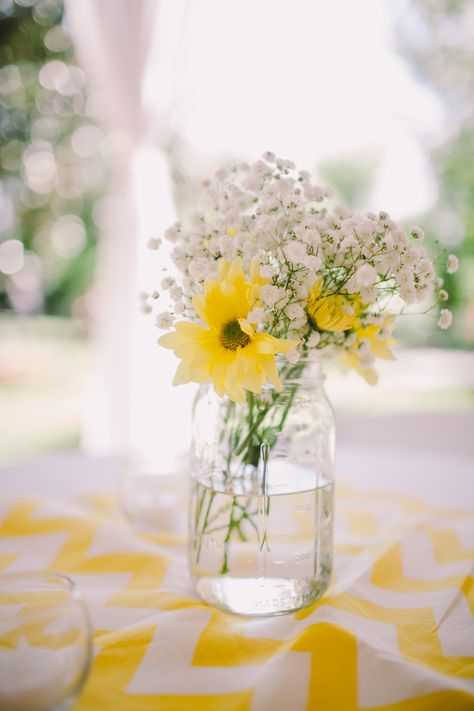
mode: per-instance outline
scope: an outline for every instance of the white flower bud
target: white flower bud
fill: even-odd
[[[449,256],[448,254],[447,267],[447,272],[450,274],[456,273],[459,267],[459,261],[458,259],[455,255],[451,254]]]
[[[261,323],[263,320],[265,315],[263,309],[259,307],[257,307],[253,309],[248,313],[247,320],[251,323]]]
[[[423,240],[425,236],[424,232],[421,228],[416,226],[412,226],[410,229],[410,233],[411,235],[414,239]]]
[[[156,326],[160,329],[170,329],[174,322],[173,316],[168,312],[164,312],[157,315],[155,322]]]
[[[260,275],[264,278],[268,278],[270,279],[278,273],[278,269],[274,266],[266,265],[268,266],[263,266],[260,270]]]
[[[318,345],[321,339],[320,333],[315,331],[310,336],[307,342],[308,347],[311,348],[316,348]]]
[[[177,301],[182,297],[183,293],[181,288],[177,286],[175,286],[170,289],[169,293],[172,300]]]
[[[179,226],[180,225],[176,224],[171,227],[165,232],[165,237],[168,241],[172,242],[176,242],[178,240],[180,232],[179,230]]]
[[[365,354],[369,352],[370,352],[370,344],[369,340],[365,338],[361,338],[359,341],[358,346],[358,350],[360,354]]]
[[[291,324],[294,329],[299,329],[307,325],[307,318],[306,313],[305,315],[299,318],[293,320]],[[299,334],[296,334],[295,338],[299,338]]]
[[[296,364],[300,359],[300,354],[298,350],[297,349],[293,349],[286,354],[286,357],[289,363],[294,364]]]
[[[269,285],[265,285],[261,288],[260,295],[263,301],[266,305],[271,307],[275,304],[280,300],[281,296],[279,288],[273,285],[267,284]]]
[[[299,303],[292,303],[286,307],[285,312],[289,319],[298,319],[304,317],[304,310]]]
[[[440,315],[437,322],[440,329],[446,330],[452,325],[453,317],[451,311],[447,309],[443,309],[440,311]]]
[[[208,260],[203,257],[201,258],[197,258],[191,261],[188,266],[188,270],[191,277],[198,280],[207,277],[207,274],[210,268]]]
[[[302,263],[307,255],[306,250],[303,244],[296,240],[291,240],[284,248],[284,253],[289,262],[296,263]]]
[[[370,264],[366,263],[357,269],[355,276],[359,289],[367,288],[372,286],[376,280],[378,275],[375,269]]]
[[[306,255],[303,260],[304,265],[309,269],[316,271],[320,269],[322,265],[322,260],[320,257],[313,255]]]
[[[175,282],[174,278],[168,276],[163,279],[161,283],[161,287],[165,290],[169,290],[175,286]]]

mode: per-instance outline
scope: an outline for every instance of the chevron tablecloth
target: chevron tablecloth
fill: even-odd
[[[214,610],[195,597],[187,574],[185,540],[180,534],[142,535],[134,531],[119,513],[114,495],[118,468],[115,463],[90,460],[77,454],[65,455],[0,472],[0,571],[55,570],[68,574],[79,584],[93,623],[95,654],[91,675],[73,711],[301,711],[305,710],[340,711],[367,709],[382,711],[450,711],[474,709],[474,592],[472,572],[474,529],[471,464],[466,457],[412,452],[364,451],[353,449],[340,456],[336,504],[335,572],[331,588],[324,598],[299,613],[281,617],[250,620]]]

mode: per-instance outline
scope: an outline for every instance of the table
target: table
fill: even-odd
[[[115,495],[120,470],[119,461],[90,459],[75,451],[0,470],[0,566],[4,571],[61,570],[79,583],[91,616],[94,633],[95,658],[90,677],[73,711],[195,711],[277,711],[381,709],[388,711],[460,710],[474,708],[474,592],[472,569],[474,550],[474,469],[471,455],[352,444],[339,447],[334,579],[328,594],[310,607],[293,615],[251,620],[213,610],[194,596],[187,571],[185,541],[181,534],[165,532],[145,536],[132,529],[117,508]]]

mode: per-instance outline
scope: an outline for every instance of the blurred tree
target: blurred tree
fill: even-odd
[[[94,206],[103,189],[107,172],[103,152],[104,134],[95,123],[103,114],[100,97],[88,91],[82,70],[74,64],[71,42],[64,19],[62,1],[56,0],[0,0],[0,308],[10,308],[18,312],[68,314],[76,298],[84,292],[92,279],[97,233]]]
[[[472,98],[474,94],[474,4],[468,0],[410,0],[403,4],[403,12],[399,14],[397,37],[398,46],[420,79],[429,83],[442,97],[445,101],[447,111],[457,124],[472,123]]]
[[[456,344],[465,345],[474,344],[474,95],[474,3],[464,0],[411,0],[405,3],[398,19],[396,37],[397,46],[417,77],[428,84],[443,100],[446,116],[446,129],[438,144],[431,148],[432,165],[438,182],[439,194],[436,206],[419,220],[428,227],[428,234],[446,246],[449,251],[457,253],[462,266],[456,275],[446,275],[446,287],[450,294],[450,305],[456,312],[455,327],[450,333]]]

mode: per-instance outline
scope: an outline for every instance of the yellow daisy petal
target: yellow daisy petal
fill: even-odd
[[[263,356],[260,361],[265,374],[267,378],[279,392],[282,388],[281,381],[279,377],[277,365],[274,357],[270,356]]]
[[[253,306],[258,287],[269,281],[260,277],[256,261],[251,267],[252,281],[246,281],[241,258],[231,261],[221,259],[217,267],[220,279],[205,281],[203,293],[193,296],[193,306],[203,325],[183,321],[176,323],[175,330],[161,337],[158,342],[165,347],[172,349],[181,362],[175,374],[174,385],[192,381],[196,382],[211,381],[217,394],[221,397],[226,395],[237,403],[245,402],[245,389],[259,394],[267,379],[277,388],[281,388],[275,357],[275,353],[287,353],[299,343],[294,340],[276,338],[268,334],[257,333],[247,318]]]
[[[308,297],[306,308],[307,313],[311,321],[316,328],[321,331],[343,331],[348,330],[356,326],[358,322],[358,316],[363,308],[359,294],[336,294],[324,295],[322,291],[322,281],[318,280],[313,286]]]
[[[265,354],[287,353],[292,350],[298,345],[299,341],[287,339],[278,339],[268,334],[260,333],[255,335],[255,342],[258,353]]]

